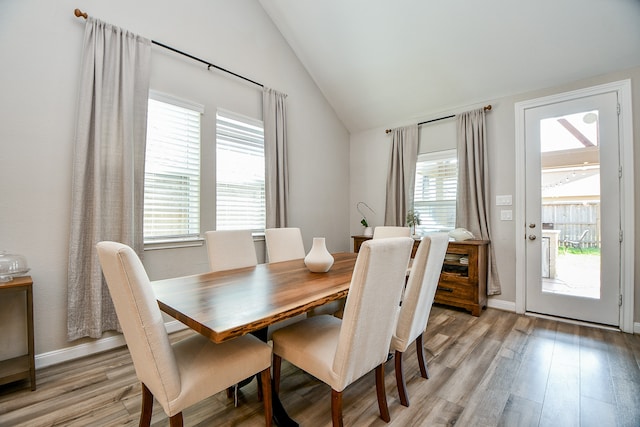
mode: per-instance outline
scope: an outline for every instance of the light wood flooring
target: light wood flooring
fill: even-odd
[[[424,340],[431,379],[420,378],[414,350],[404,356],[411,407],[406,408],[399,405],[393,371],[393,360],[387,363],[386,388],[392,423],[386,424],[378,416],[373,373],[347,388],[344,394],[344,421],[347,426],[597,426],[640,426],[640,337],[617,332],[569,324],[489,309],[477,318],[463,312],[434,306]],[[0,426],[135,426],[139,422],[140,390],[127,349],[122,348],[39,370],[37,374],[37,390],[18,389],[19,384],[0,387]],[[283,361],[281,398],[290,415],[303,426],[330,426],[330,388]],[[255,381],[241,390],[240,405],[237,409],[223,392],[192,407],[185,411],[185,426],[264,426],[262,407],[257,399]],[[168,421],[160,406],[155,404],[152,426],[168,426]],[[182,330],[171,338],[176,339],[192,332]]]

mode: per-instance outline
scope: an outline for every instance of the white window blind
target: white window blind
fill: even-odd
[[[256,231],[264,230],[266,221],[265,196],[265,171],[263,122],[223,110],[218,110],[216,124],[216,230],[245,229]]]
[[[166,240],[184,240],[198,237],[200,232],[200,144],[201,114],[205,111],[202,106],[152,92],[148,104],[147,136],[145,168],[144,211],[144,239],[146,243]]]
[[[455,229],[457,186],[457,154],[455,149],[419,155],[417,162],[414,201],[414,209],[419,212],[421,225],[416,228],[418,232],[423,233],[438,231],[447,231]]]

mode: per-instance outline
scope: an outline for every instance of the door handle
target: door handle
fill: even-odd
[[[528,239],[534,241],[532,240],[536,240],[536,236],[534,235],[530,235],[529,234]]]

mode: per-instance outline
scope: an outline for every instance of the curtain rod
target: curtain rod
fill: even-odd
[[[192,55],[179,50],[154,40],[151,40],[152,43],[159,46],[202,63],[207,65],[207,71],[212,67],[229,74],[261,87],[264,88],[264,85],[260,83],[226,69],[216,65]],[[76,8],[74,11],[74,15],[77,17],[88,18],[88,14]]]
[[[434,122],[438,121],[455,117],[457,115],[453,114],[455,115],[451,115],[434,119],[429,120],[418,123],[418,126],[425,124]],[[484,107],[483,106],[484,111],[489,111],[493,108],[490,104]],[[389,134],[388,133],[392,132],[392,129],[387,129],[386,128],[385,133]]]

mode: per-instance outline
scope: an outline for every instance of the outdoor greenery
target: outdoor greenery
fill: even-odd
[[[564,254],[587,255],[600,255],[601,251],[599,247],[586,247],[581,249],[572,247],[562,247],[558,250],[560,255]]]

